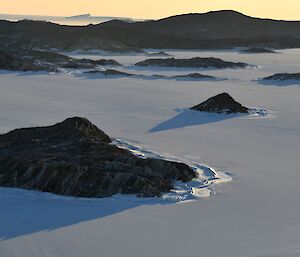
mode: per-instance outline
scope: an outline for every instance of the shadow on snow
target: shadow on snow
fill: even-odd
[[[216,114],[204,112],[200,112],[188,109],[181,110],[179,109],[174,110],[179,113],[176,116],[171,118],[164,122],[160,123],[148,131],[151,133],[174,129],[178,129],[180,128],[192,126],[201,125],[217,122],[232,118],[236,118],[242,115],[236,114],[224,115],[220,114]]]
[[[107,198],[80,198],[60,196],[52,194],[19,189],[5,188],[0,188],[0,204],[1,208],[0,215],[0,241],[6,240],[43,231],[50,231],[64,227],[116,214],[126,210],[144,205],[161,205],[175,203],[170,201],[159,198],[140,198],[130,195],[117,195]]]

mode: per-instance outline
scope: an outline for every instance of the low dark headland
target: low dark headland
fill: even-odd
[[[52,126],[17,129],[0,136],[0,186],[7,187],[12,187],[49,192],[56,194],[83,197],[107,197],[116,194],[134,194],[145,197],[159,196],[163,193],[172,190],[174,180],[181,180],[185,182],[192,180],[197,174],[186,164],[158,159],[141,159],[127,150],[121,149],[111,144],[112,140],[103,132],[85,118],[74,117]]]

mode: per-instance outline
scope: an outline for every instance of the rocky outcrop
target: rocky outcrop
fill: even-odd
[[[249,113],[249,109],[248,108],[243,106],[239,103],[234,100],[228,93],[224,93],[220,94],[210,98],[204,102],[198,105],[191,108],[193,110],[205,112],[218,113],[222,114],[243,113]]]
[[[134,76],[134,74],[123,72],[117,70],[111,69],[108,69],[104,70],[95,70],[84,72],[84,74],[91,75],[99,75],[108,76],[125,77],[130,77]]]
[[[280,74],[275,74],[271,76],[263,78],[262,80],[266,80],[268,81],[272,80],[281,81],[296,80],[300,81],[300,73],[278,73]]]
[[[163,59],[159,58],[155,59],[149,59],[139,62],[134,65],[138,66],[147,67],[147,66],[160,67],[166,67],[187,68],[216,68],[220,69],[229,68],[245,68],[249,66],[248,64],[239,62],[238,63],[232,62],[223,61],[222,59],[210,57],[211,58],[206,58],[194,57],[196,58],[186,59],[181,59],[169,58]]]
[[[165,52],[161,51],[158,52],[148,53],[146,54],[149,56],[171,56]]]
[[[95,60],[87,59],[75,59],[73,58],[68,61],[69,62],[57,63],[57,64],[59,67],[64,68],[71,68],[75,69],[86,68],[93,68],[97,66],[121,66],[121,64],[114,60],[106,59]]]
[[[93,68],[99,66],[120,66],[121,64],[114,60],[110,60],[102,59],[98,60],[82,59],[77,59],[73,58],[60,54],[52,52],[44,51],[38,51],[19,49],[2,49],[0,52],[0,69],[16,71],[57,71],[61,68],[71,68],[75,69],[84,68]]]
[[[218,79],[212,76],[200,74],[201,73],[194,73],[182,75],[168,76],[155,74],[151,75],[146,75],[129,73],[116,70],[112,69],[108,69],[104,70],[93,70],[84,72],[83,74],[89,76],[89,75],[94,76],[103,76],[115,78],[118,77],[130,77],[144,79],[163,79],[188,80],[213,80]]]
[[[250,48],[249,48],[242,51],[244,53],[277,53],[277,52],[266,48],[254,47]]]
[[[145,197],[159,196],[164,192],[170,191],[173,187],[173,180],[189,181],[196,176],[195,172],[186,164],[156,159],[140,159],[127,150],[121,149],[111,144],[111,139],[94,125],[84,118],[74,117],[52,126],[17,129],[0,136],[0,186],[20,188],[50,192],[57,194],[84,197],[106,197],[117,193],[126,194],[134,194]]]
[[[0,68],[1,70],[20,71],[55,71],[56,69],[54,65],[44,63],[44,64],[38,62],[38,61],[31,58],[22,57],[17,53],[16,52],[0,50]]]
[[[205,75],[198,73],[190,73],[192,74],[181,75],[177,75],[172,77],[172,78],[179,79],[196,79],[194,80],[200,79],[198,80],[205,79],[216,79],[215,77],[207,75]]]

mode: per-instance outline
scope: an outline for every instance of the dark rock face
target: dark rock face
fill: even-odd
[[[174,67],[183,68],[187,67],[194,68],[218,68],[222,69],[223,68],[245,68],[249,66],[248,64],[238,62],[238,63],[223,61],[222,59],[210,57],[211,58],[206,58],[194,57],[196,58],[186,59],[177,59],[173,58],[159,59],[149,59],[139,62],[134,65],[138,66],[142,66],[145,67],[149,66],[160,67]]]
[[[111,144],[111,139],[94,125],[84,118],[74,117],[52,126],[18,129],[0,136],[0,186],[7,187],[13,187],[50,192],[57,194],[85,197],[106,197],[117,193],[128,194],[134,194],[145,197],[159,196],[173,188],[173,180],[189,181],[196,176],[194,171],[186,164],[154,159],[140,159],[128,151],[119,148]]]
[[[275,74],[271,76],[263,78],[263,80],[277,80],[281,81],[294,80],[300,80],[300,73],[278,73],[280,74]]]
[[[18,49],[2,49],[0,52],[0,69],[16,71],[58,71],[59,68],[72,68],[76,69],[83,68],[93,68],[99,65],[103,66],[107,65],[116,66],[122,65],[114,60],[109,60],[103,59],[99,60],[81,59],[77,59],[66,56],[61,54],[45,51],[38,51]]]
[[[223,94],[220,94],[210,98],[204,102],[198,105],[191,108],[192,109],[198,111],[208,112],[217,113],[224,113],[228,114],[235,113],[248,113],[249,109],[248,108],[243,106],[239,103],[234,100],[230,95],[226,93],[221,93]]]
[[[252,47],[253,48],[249,48],[242,51],[242,52],[247,53],[275,53],[277,52],[266,48]]]

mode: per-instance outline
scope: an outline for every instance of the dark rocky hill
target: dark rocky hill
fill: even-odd
[[[198,105],[191,108],[192,109],[198,111],[208,112],[217,113],[231,114],[232,113],[248,113],[249,109],[248,108],[243,106],[239,103],[234,100],[228,93],[223,93],[221,94],[220,94],[210,98],[204,102]]]
[[[99,49],[113,51],[136,51],[143,48],[158,48],[197,49],[242,47],[258,47],[285,48],[300,47],[300,21],[281,21],[266,19],[253,18],[234,11],[218,11],[201,14],[188,14],[175,16],[159,20],[139,22],[130,22],[114,20],[96,25],[80,26],[65,26],[39,21],[30,21],[26,20],[17,22],[0,21],[0,39],[1,45],[29,48],[37,47],[45,49],[72,50],[84,50]]]
[[[156,159],[142,159],[137,157],[130,152],[110,144],[112,140],[94,125],[84,118],[74,117],[52,126],[17,129],[0,136],[0,186],[21,188],[55,193],[56,194],[86,197],[106,197],[117,193],[128,194],[134,194],[145,197],[158,196],[173,189],[173,180],[189,181],[196,176],[195,172],[186,164]]]

